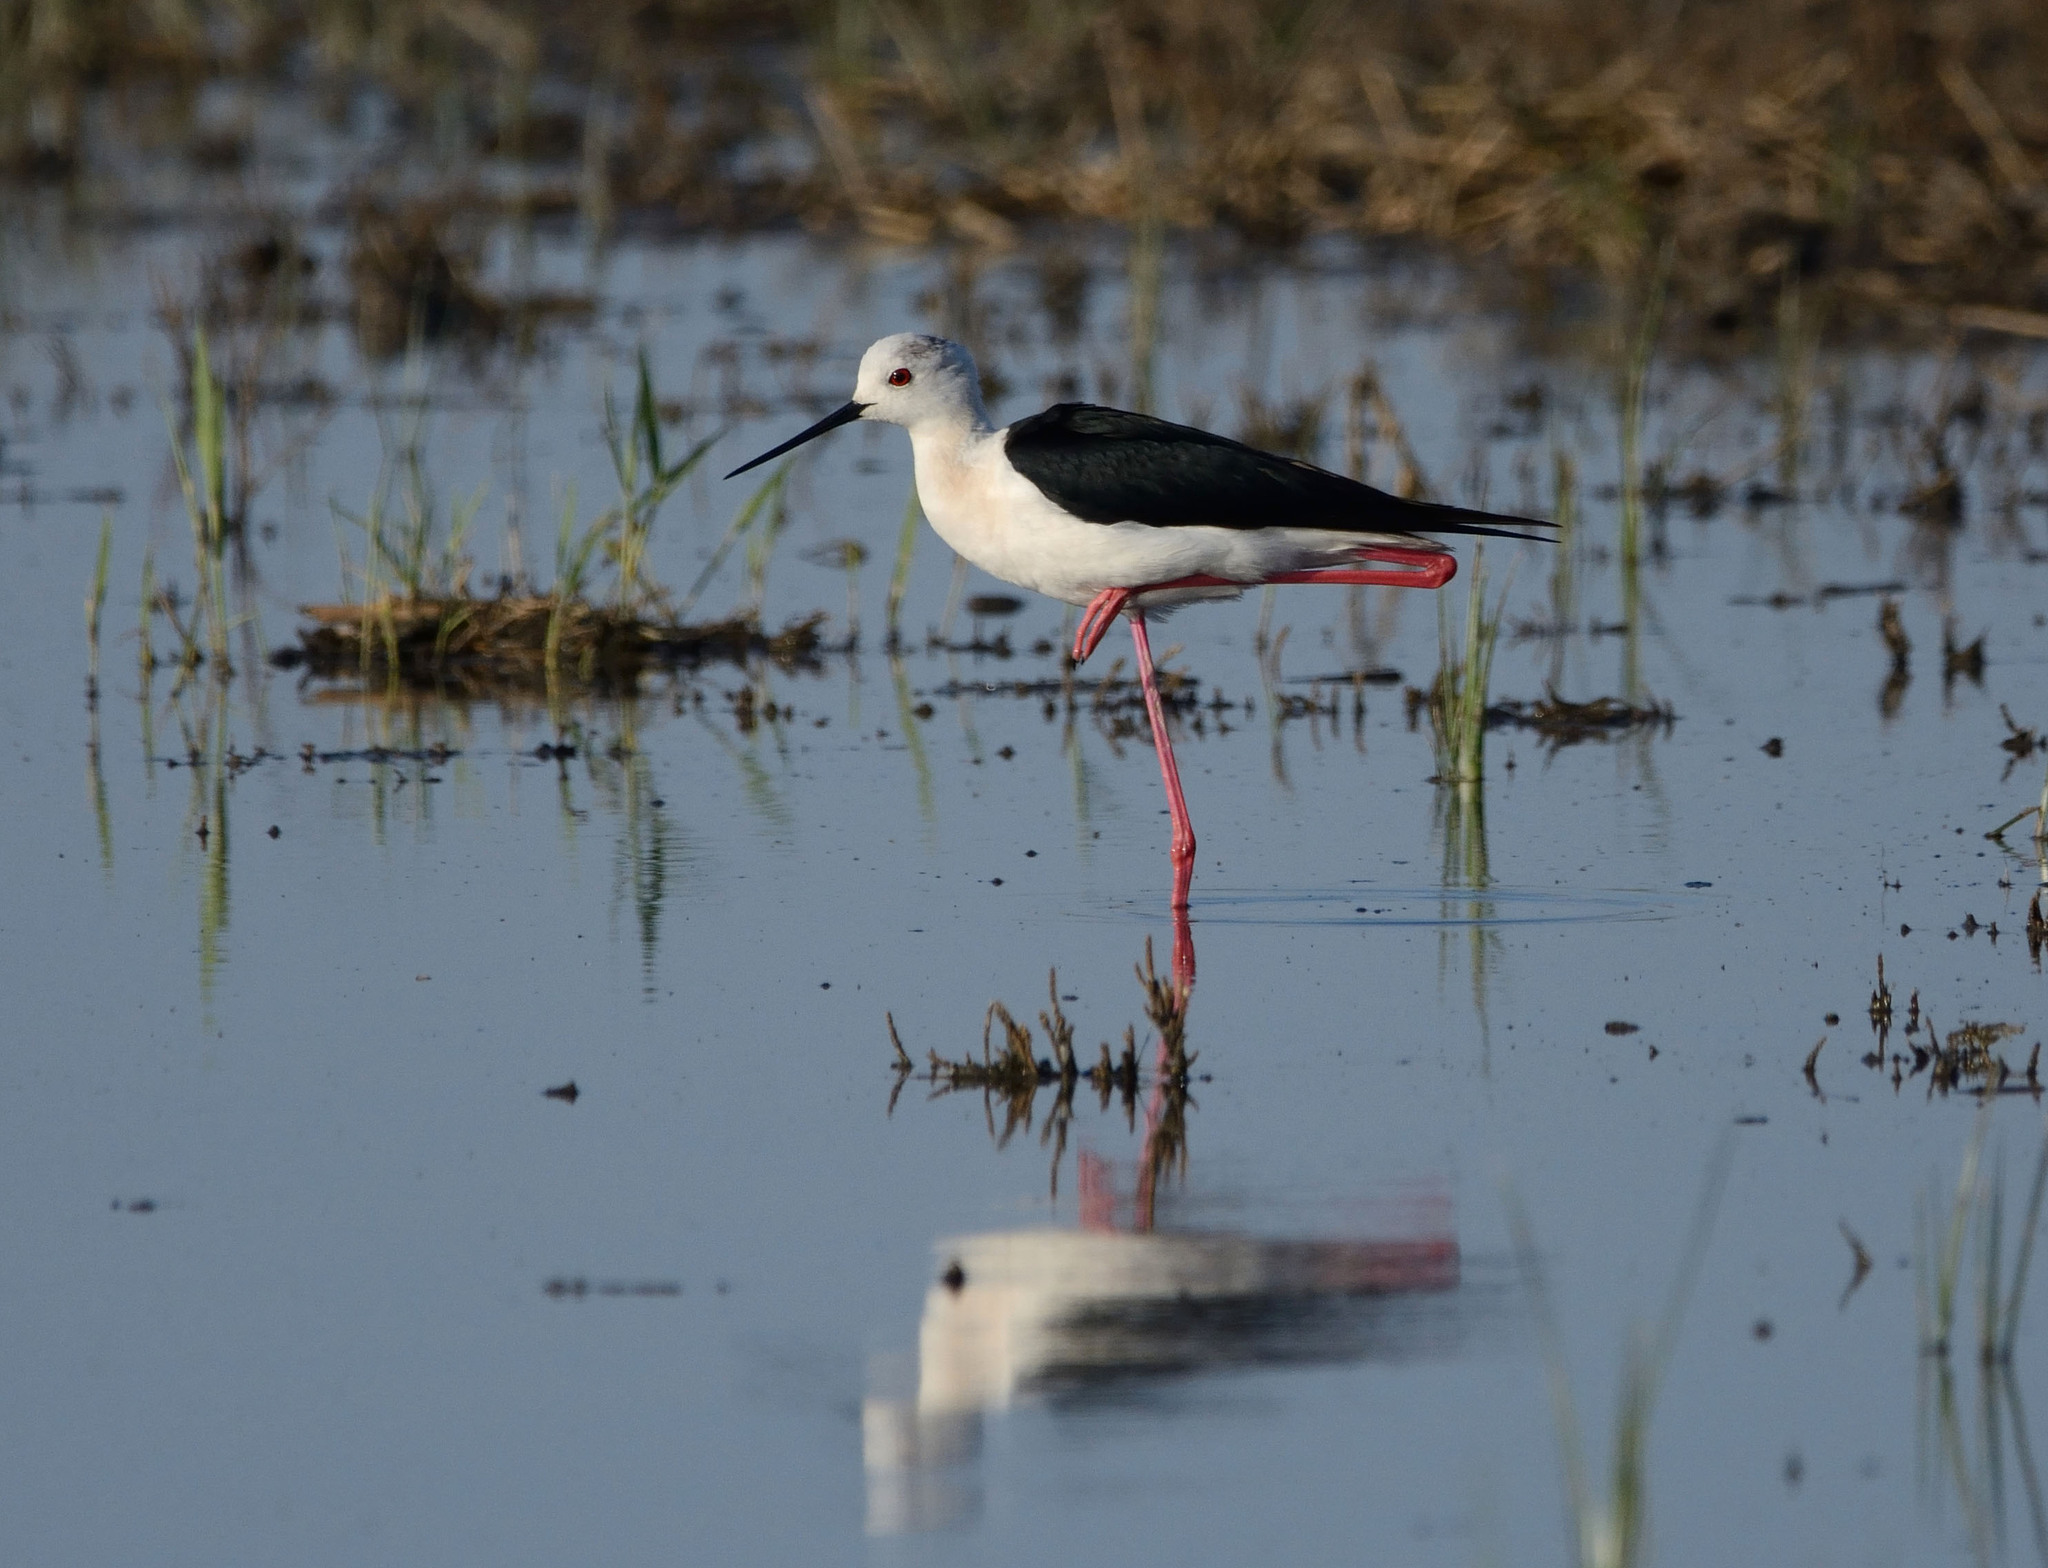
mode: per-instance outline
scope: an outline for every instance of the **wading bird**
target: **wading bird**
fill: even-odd
[[[1076,664],[1090,656],[1119,614],[1128,619],[1173,826],[1174,910],[1185,911],[1196,845],[1155,679],[1146,618],[1197,600],[1234,598],[1251,586],[1288,582],[1439,588],[1456,574],[1456,559],[1425,532],[1541,539],[1547,523],[1398,498],[1350,479],[1210,433],[1136,413],[1068,402],[997,429],[984,408],[976,366],[964,346],[935,336],[901,332],[874,342],[861,359],[852,400],[789,440],[734,470],[731,479],[856,419],[903,425],[912,441],[918,499],[933,528],[958,554],[995,577],[1085,609],[1072,648]]]

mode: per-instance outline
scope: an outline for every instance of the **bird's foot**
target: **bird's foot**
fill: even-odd
[[[1133,597],[1134,589],[1113,586],[1099,592],[1086,608],[1076,632],[1072,652],[1073,662],[1077,665],[1085,662],[1093,653]]]
[[[1361,586],[1374,585],[1430,589],[1443,587],[1457,573],[1457,558],[1444,548],[1414,548],[1390,546],[1369,546],[1354,552],[1355,566],[1313,568],[1272,575],[1270,582]]]

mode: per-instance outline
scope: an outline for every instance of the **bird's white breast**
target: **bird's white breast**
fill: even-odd
[[[1007,461],[1003,431],[961,433],[917,430],[912,433],[919,501],[934,529],[959,554],[994,577],[1075,605],[1084,605],[1104,588],[1170,580],[1199,572],[1255,579],[1257,563],[1236,558],[1247,554],[1243,535],[1216,528],[1156,528],[1136,523],[1088,523],[1060,509]]]

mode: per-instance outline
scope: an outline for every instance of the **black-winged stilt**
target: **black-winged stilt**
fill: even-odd
[[[1437,588],[1456,574],[1456,558],[1423,532],[1538,539],[1553,524],[1398,498],[1353,480],[1213,434],[1139,414],[1083,404],[1062,404],[999,429],[988,419],[972,357],[962,345],[934,336],[903,332],[876,341],[862,357],[852,400],[792,438],[731,472],[733,478],[855,419],[903,425],[912,439],[918,499],[933,528],[958,554],[995,577],[1084,608],[1072,653],[1077,664],[1090,655],[1120,612],[1128,619],[1173,825],[1174,909],[1185,910],[1196,843],[1156,684],[1145,616],[1198,600],[1237,597],[1248,587],[1270,583],[1369,584]]]

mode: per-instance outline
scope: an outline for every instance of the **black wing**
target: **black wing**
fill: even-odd
[[[1065,402],[1012,424],[1005,439],[1009,461],[1059,507],[1089,522],[1125,521],[1154,526],[1201,525],[1245,529],[1286,526],[1373,533],[1450,533],[1545,540],[1548,535],[1518,530],[1554,528],[1551,523],[1399,498],[1310,464],[1264,452],[1228,438],[1136,413]]]

